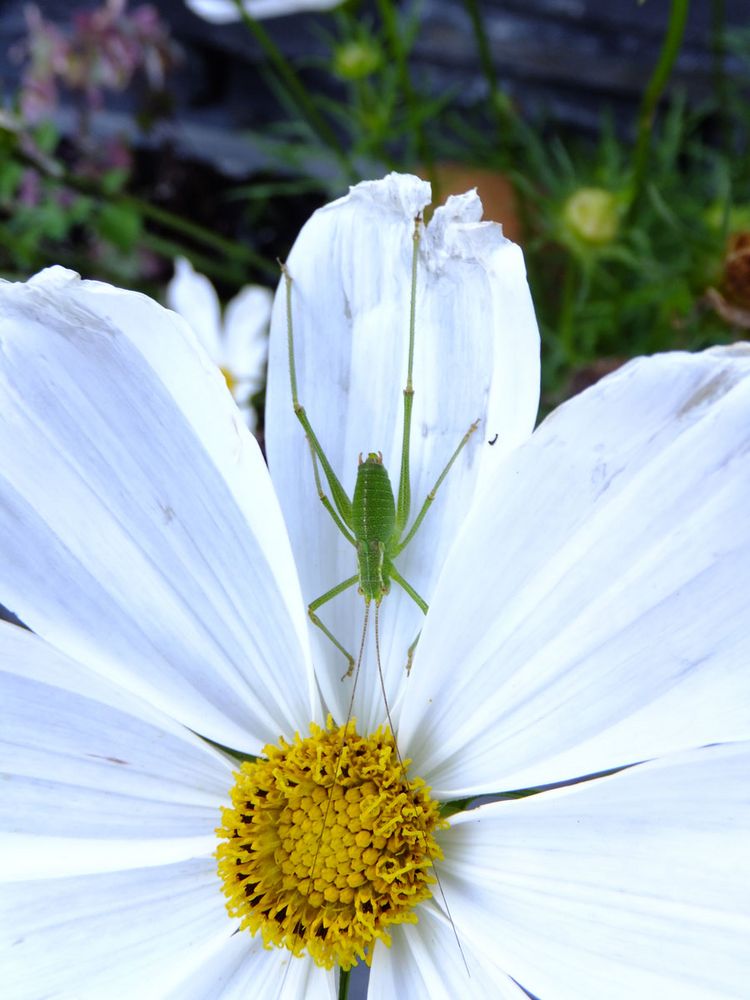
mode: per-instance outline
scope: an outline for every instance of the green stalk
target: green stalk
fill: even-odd
[[[488,85],[492,113],[495,117],[499,133],[503,135],[508,126],[507,105],[507,100],[499,88],[488,38],[479,5],[478,0],[465,0],[465,5],[471,19],[480,59],[481,66]]]
[[[191,249],[188,253],[191,262],[196,269],[216,281],[241,284],[245,278],[244,268],[236,262],[232,261],[227,262],[226,258],[198,253]],[[139,234],[137,243],[141,246],[154,252],[167,259],[172,259],[187,254],[184,245],[145,230]],[[270,266],[267,275],[271,277]]]
[[[630,208],[637,202],[643,188],[648,162],[651,140],[651,130],[657,106],[681,48],[689,9],[689,0],[672,0],[667,29],[658,60],[644,93],[638,117],[636,143],[633,161],[633,171],[630,202]]]
[[[396,10],[392,0],[378,0],[378,10],[384,27],[386,39],[394,59],[398,74],[398,81],[415,135],[416,152],[419,159],[426,170],[434,190],[436,187],[436,181],[433,156],[425,133],[423,121],[419,111],[417,99],[411,80],[408,61],[408,53],[404,44]]]
[[[350,970],[340,970],[338,1000],[347,1000],[350,975]]]
[[[725,64],[726,56],[726,21],[725,0],[712,0],[711,40],[714,86],[714,95],[716,103],[720,134],[724,145],[724,150],[727,155],[731,155],[732,143],[732,124],[730,90],[728,83]]]
[[[246,9],[242,0],[234,0],[235,5],[244,24],[254,36],[287,95],[323,145],[332,150],[345,168],[346,175],[353,178],[354,174],[349,158],[338,137],[320,113],[289,62],[258,20],[251,16]]]
[[[574,325],[576,280],[575,268],[572,258],[568,259],[563,282],[560,306],[560,314],[557,331],[558,341],[564,356],[564,363],[569,369],[573,367],[577,360],[576,333]]]
[[[160,207],[151,204],[136,196],[125,193],[113,196],[112,200],[132,207],[144,217],[208,247],[216,250],[233,260],[254,266],[277,279],[278,275],[276,267],[263,257],[245,246],[227,239],[201,226]],[[99,197],[109,197],[100,193]]]
[[[244,265],[251,265],[276,278],[277,268],[260,255],[242,245],[225,238],[202,226],[126,192],[106,191],[96,182],[84,179],[65,171],[57,161],[50,161],[27,154],[17,147],[12,153],[20,162],[37,170],[52,182],[93,198],[133,209],[139,215],[226,257]]]

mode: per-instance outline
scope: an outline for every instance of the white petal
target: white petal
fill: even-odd
[[[367,1000],[389,1000],[394,997],[407,997],[411,1000],[455,1000],[459,997],[485,997],[500,1000],[522,1000],[527,996],[508,975],[493,964],[491,952],[484,953],[473,948],[469,939],[461,940],[459,949],[453,929],[443,915],[428,906],[419,907],[419,922],[415,925],[405,924],[394,927],[392,944],[389,949],[378,945],[374,954]]]
[[[427,602],[447,550],[478,487],[482,466],[495,466],[501,453],[531,432],[538,398],[538,335],[519,248],[503,239],[499,225],[477,222],[482,207],[474,194],[453,200],[435,216],[422,241],[419,255],[411,460],[411,516],[412,520],[472,422],[481,419],[480,428],[459,457],[416,537],[397,561],[399,571]],[[348,196],[317,212],[303,229],[289,257],[299,396],[332,466],[351,497],[360,453],[381,451],[395,492],[398,488],[408,344],[414,218],[429,201],[429,186],[416,178],[391,174],[382,181],[359,184]],[[318,501],[306,439],[292,411],[288,363],[285,293],[283,282],[273,310],[266,421],[269,463],[289,528],[307,602],[355,573],[355,554]],[[381,646],[387,686],[393,700],[403,681],[407,649],[424,622],[417,605],[395,584],[382,606]],[[319,615],[352,653],[359,647],[363,602],[353,589],[322,607]],[[328,641],[315,629],[320,680],[329,703],[342,715],[352,687],[338,681],[346,662]],[[369,726],[384,715],[376,672],[370,661],[361,681],[354,713]],[[494,448],[484,443],[500,433]]]
[[[162,1000],[170,988],[215,951],[218,944],[232,933],[236,924],[227,917],[212,858],[157,868],[78,877],[19,882],[3,888],[0,898],[0,951],[3,956],[3,993],[14,1000],[39,1000],[42,996],[81,1000],[131,1000],[136,996],[145,1000]]]
[[[223,365],[223,354],[220,336],[221,326],[221,306],[213,285],[207,277],[196,272],[188,259],[181,257],[175,260],[175,269],[173,277],[167,286],[166,297],[168,307],[178,313],[185,319],[195,333],[214,364]]]
[[[336,977],[306,961],[292,961],[280,994],[279,981],[290,962],[286,953],[266,951],[246,933],[229,937],[235,927],[224,911],[213,856],[220,803],[227,801],[232,771],[225,757],[146,704],[49,647],[41,638],[3,622],[0,628],[0,747],[4,784],[0,807],[0,831],[0,858],[1,895],[14,915],[0,924],[13,929],[22,951],[7,939],[2,942],[4,990],[7,986],[6,955],[10,955],[10,982],[22,983],[7,996],[36,998],[48,992],[76,998],[103,995],[128,998],[132,995],[217,998],[246,995],[251,981],[253,997],[334,998]],[[123,931],[114,912],[122,902],[129,919],[146,921],[153,945]],[[81,953],[92,926],[99,941],[92,960]],[[46,910],[71,916],[52,928],[45,924]],[[111,969],[107,991],[89,962]],[[191,938],[185,917],[207,926]],[[37,948],[45,949],[41,970],[37,966]],[[96,879],[90,875],[117,871],[118,875]],[[185,898],[194,882],[201,893]]]
[[[284,525],[259,449],[244,425],[220,375],[201,352],[183,321],[147,298],[51,268],[25,285],[0,284],[0,455],[0,601],[53,644],[163,708],[188,727],[223,744],[256,753],[263,744],[308,723],[315,704],[303,607]]]
[[[458,272],[457,281],[466,283],[466,290],[450,302],[452,324],[457,332],[464,326],[471,326],[470,353],[488,345],[476,341],[483,334],[492,338],[491,379],[483,429],[486,444],[480,456],[480,485],[484,484],[504,456],[529,436],[536,422],[540,383],[539,336],[526,278],[525,265],[520,247],[501,237],[499,227],[495,223],[481,222],[482,204],[474,190],[463,195],[449,197],[445,205],[437,208],[427,230],[426,239],[431,251],[430,263],[439,277],[444,269],[456,268],[456,261],[464,262],[465,273]],[[455,366],[452,373],[454,377],[466,361],[459,348],[451,360]],[[477,280],[477,265],[486,269],[487,289]],[[481,382],[475,369],[466,376],[474,390]],[[451,395],[451,379],[447,379],[446,395]],[[441,301],[441,309],[448,305]]]
[[[243,391],[246,395],[258,389],[262,383],[268,348],[268,336],[272,299],[271,290],[258,286],[247,286],[226,307],[223,352],[225,366],[236,380],[243,382]]]
[[[567,779],[705,743],[745,738],[750,735],[750,633],[747,628],[747,594],[750,587],[750,347],[677,355],[641,359],[561,408],[510,458],[471,513],[442,576],[417,652],[399,732],[402,751],[441,797],[521,787]]]
[[[442,839],[447,857],[440,870],[458,933],[481,939],[499,964],[529,991],[548,1000],[661,1000],[668,997],[693,1000],[747,995],[750,879],[746,848],[750,837],[750,799],[747,792],[750,769],[750,743],[706,748],[626,770],[614,776],[520,800],[498,803],[458,815]]]
[[[337,6],[344,0],[245,0],[244,5],[248,13],[255,18],[270,18],[283,15],[308,11],[327,10]],[[240,20],[240,15],[234,0],[185,0],[187,6],[197,15],[213,23],[222,24]]]
[[[23,629],[4,623],[0,625],[0,751],[4,781],[0,812],[0,878],[11,881],[155,866],[212,854],[216,848],[215,828],[233,781],[230,762],[191,733],[121,690],[115,688]]]
[[[248,428],[251,432],[255,433],[257,426],[257,414],[254,408],[250,405],[239,402],[238,407],[243,417]],[[252,390],[249,386],[246,395],[247,396],[251,394]]]
[[[221,943],[215,954],[187,977],[164,1000],[333,1000],[337,996],[336,973],[317,967],[309,958],[292,958],[287,950],[265,950],[260,936],[251,937],[247,932],[240,932]]]

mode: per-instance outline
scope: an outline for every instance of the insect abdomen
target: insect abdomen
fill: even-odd
[[[382,454],[369,453],[365,461],[360,460],[352,504],[352,516],[351,525],[357,544],[360,581],[360,589],[366,599],[379,601],[389,588],[389,581],[385,567],[385,550],[387,544],[393,536],[396,524],[396,509],[393,491],[387,472],[382,463]]]
[[[382,454],[370,453],[365,461],[360,461],[352,504],[352,529],[356,539],[364,542],[379,541],[387,544],[394,532],[396,512],[393,490],[386,470],[382,463]]]

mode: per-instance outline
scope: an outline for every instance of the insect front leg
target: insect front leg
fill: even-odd
[[[288,361],[293,408],[295,415],[303,428],[312,454],[319,496],[340,529],[342,524],[349,526],[351,522],[351,501],[334,471],[313,429],[304,407],[299,400],[296,373],[296,362],[294,344],[292,298],[292,278],[285,265],[281,264],[286,290]],[[341,519],[335,517],[330,501],[326,504],[321,486],[315,458],[320,461],[337,511]]]
[[[394,556],[403,551],[415,535],[434,500],[438,490],[461,452],[479,426],[480,421],[476,420],[470,426],[444,468],[438,477],[433,487],[427,495],[422,506],[406,536],[394,547],[393,552]]]
[[[352,675],[356,663],[355,659],[319,618],[316,613],[317,609],[354,585],[359,582],[359,575],[356,574],[330,589],[308,605],[308,615],[313,624],[317,626],[346,658],[348,662],[348,668],[341,680]]]

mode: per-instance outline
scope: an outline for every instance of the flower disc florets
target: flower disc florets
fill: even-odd
[[[320,966],[350,968],[362,959],[369,964],[376,940],[390,944],[389,925],[417,921],[414,906],[431,896],[429,867],[443,856],[431,832],[445,825],[421,778],[406,779],[407,761],[400,763],[389,728],[381,728],[367,737],[358,736],[354,720],[337,728],[329,718],[326,730],[311,724],[311,736],[264,747],[265,757],[242,765],[231,793],[232,807],[223,810],[217,859],[230,916],[241,918],[241,927],[262,933],[265,946],[286,946],[296,957],[306,951]]]

